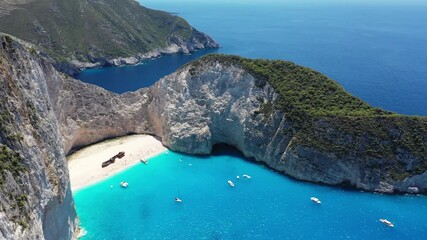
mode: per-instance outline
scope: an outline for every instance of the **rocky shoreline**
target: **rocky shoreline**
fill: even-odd
[[[75,76],[84,69],[99,68],[110,66],[122,66],[139,64],[141,61],[151,59],[158,58],[166,55],[177,54],[190,54],[198,50],[219,48],[220,46],[217,42],[207,35],[193,28],[192,30],[193,34],[191,38],[187,41],[180,39],[174,39],[168,47],[153,50],[146,53],[139,53],[132,56],[114,58],[98,57],[87,56],[92,62],[81,62],[77,60],[71,60],[68,62],[60,62],[50,59],[50,60],[57,70],[71,76]]]
[[[140,2],[132,0],[123,0],[119,1],[105,0],[90,1],[82,0],[75,0],[66,4],[58,0],[46,1],[20,0],[22,1],[9,1],[0,4],[0,27],[1,31],[34,44],[34,48],[45,53],[45,57],[50,58],[56,69],[71,76],[76,74],[83,69],[106,66],[119,66],[133,64],[145,59],[173,53],[191,53],[198,49],[220,47],[212,38],[194,28],[183,18],[166,12],[143,7]]]

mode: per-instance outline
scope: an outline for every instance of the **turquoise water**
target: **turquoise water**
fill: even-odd
[[[351,191],[295,181],[257,164],[248,161],[234,151],[227,148],[223,148],[209,157],[201,157],[178,154],[173,152],[163,153],[151,159],[148,165],[140,164],[97,184],[74,193],[76,204],[82,227],[86,229],[87,235],[81,239],[213,239],[386,239],[427,239],[427,198],[419,196],[391,196]],[[389,228],[378,222],[378,218],[387,218],[395,223],[395,229]],[[316,196],[323,202],[320,206],[310,201],[310,196]],[[236,180],[236,175],[249,174],[253,178]],[[120,181],[127,181],[129,185],[128,189],[119,188]],[[233,189],[226,183],[230,178],[236,185]],[[182,203],[173,202],[174,196],[183,199]]]
[[[249,161],[229,149],[224,150],[209,157],[189,156],[171,152],[152,158],[148,165],[138,165],[97,184],[75,192],[75,200],[82,226],[88,231],[84,239],[313,239],[427,239],[427,196],[391,196],[345,190],[295,181]],[[427,115],[427,6],[323,5],[292,5],[276,3],[267,4],[263,1],[252,1],[248,4],[180,2],[168,0],[145,0],[144,4],[150,7],[178,13],[199,29],[214,37],[223,47],[216,51],[201,51],[191,56],[178,54],[144,62],[138,66],[89,70],[83,72],[78,76],[81,80],[95,84],[118,93],[134,90],[151,85],[161,77],[172,72],[185,63],[210,52],[230,53],[255,58],[284,59],[314,68],[337,80],[350,92],[376,106],[406,114]],[[378,218],[388,218],[397,226],[392,230],[379,223]],[[308,199],[315,195],[323,202],[317,206]],[[252,175],[253,179],[236,179],[236,175],[246,174]],[[129,188],[123,190],[118,184],[124,180],[129,182]],[[182,198],[184,203],[179,204],[173,201],[174,196]],[[231,188],[227,183],[228,178],[235,182],[236,188]]]
[[[164,0],[140,0],[145,6],[177,13],[197,28],[211,35],[223,47],[217,52],[242,55],[246,57],[290,60],[302,65],[308,66],[326,74],[340,83],[351,93],[374,105],[393,111],[406,114],[427,115],[427,20],[427,5],[407,6],[400,4],[387,5],[369,4],[362,5],[348,4],[290,4],[286,1],[266,4],[269,1],[254,0],[243,3],[208,2]],[[163,76],[172,72],[185,62],[193,59],[187,56],[177,55],[168,60],[155,60],[154,64],[127,68],[107,68],[95,72],[83,72],[78,78],[104,87],[112,91],[121,92],[133,90],[150,85]],[[197,57],[205,53],[199,52]]]

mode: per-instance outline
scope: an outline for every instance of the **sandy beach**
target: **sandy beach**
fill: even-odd
[[[131,135],[101,142],[87,147],[75,152],[67,158],[68,162],[71,185],[73,191],[83,187],[97,182],[126,169],[140,162],[141,159],[145,159],[158,154],[166,150],[159,140],[149,135]],[[104,168],[101,167],[102,162],[106,161],[117,154],[122,151],[125,151],[125,156],[120,159],[116,159],[116,162]]]

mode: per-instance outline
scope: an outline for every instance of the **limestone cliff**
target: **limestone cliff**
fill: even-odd
[[[52,98],[49,94],[49,87],[54,87],[56,82],[62,82],[61,77],[50,64],[45,63],[37,57],[35,53],[30,53],[27,48],[8,36],[0,35],[0,164],[0,239],[47,239],[51,240],[66,239],[71,239],[77,227],[77,219],[69,181],[68,172],[63,143],[58,124],[51,102]]]
[[[0,57],[0,101],[0,239],[71,239],[78,224],[71,194],[65,155],[74,148],[84,146],[108,138],[134,133],[146,133],[159,136],[164,144],[174,150],[194,154],[209,154],[214,144],[223,143],[235,146],[245,155],[291,177],[312,182],[352,187],[369,191],[391,192],[427,192],[427,121],[425,117],[414,117],[402,116],[374,108],[349,94],[336,83],[313,70],[282,61],[254,60],[228,56],[212,55],[186,65],[174,73],[163,78],[152,87],[120,95],[109,92],[101,88],[78,81],[57,72],[51,64],[29,45],[1,34]]]
[[[154,98],[148,108],[155,108],[162,125],[153,130],[162,138],[164,144],[174,150],[188,153],[209,154],[214,144],[225,143],[235,146],[246,156],[265,163],[270,167],[289,176],[302,180],[327,184],[354,187],[369,191],[392,192],[426,192],[427,188],[426,168],[427,122],[425,118],[410,118],[388,114],[358,117],[342,117],[334,116],[308,117],[304,120],[296,119],[295,114],[281,107],[268,107],[269,103],[275,104],[284,98],[266,81],[256,79],[247,67],[233,63],[232,59],[208,57],[194,63],[163,79],[150,89]],[[404,135],[411,135],[419,144],[421,150],[410,148]],[[369,153],[378,141],[381,145],[373,154]],[[343,128],[350,121],[352,125],[349,129]],[[357,132],[352,128],[361,128]],[[291,101],[284,104],[293,104]]]
[[[228,56],[212,55],[191,63],[159,81],[152,87],[120,95],[115,94],[98,87],[80,82],[57,72],[52,65],[26,43],[1,34],[0,65],[1,95],[0,120],[0,238],[13,239],[71,239],[77,226],[76,214],[71,194],[65,156],[72,148],[84,146],[104,139],[134,133],[146,133],[159,136],[165,145],[174,150],[194,154],[209,154],[214,144],[223,143],[235,146],[245,155],[291,177],[306,181],[357,188],[369,191],[391,192],[427,192],[427,118],[402,116],[374,108],[347,93],[336,83],[313,70],[282,61],[254,60]]]
[[[83,146],[107,138],[132,133],[147,133],[156,135],[162,138],[163,144],[174,150],[194,154],[209,154],[214,144],[223,143],[235,146],[246,156],[265,163],[270,167],[289,176],[302,180],[327,184],[353,187],[369,191],[392,192],[427,192],[426,168],[427,124],[426,119],[401,116],[373,108],[347,93],[335,83],[328,79],[319,79],[327,82],[327,91],[332,91],[331,96],[341,99],[347,97],[352,110],[331,116],[327,114],[305,117],[304,112],[284,108],[278,104],[282,101],[292,106],[294,100],[285,101],[268,80],[254,77],[256,73],[239,63],[232,57],[213,57],[203,58],[184,67],[159,81],[151,88],[119,95],[71,79],[66,81],[57,105],[60,113],[61,131],[64,135],[66,152],[74,147]],[[291,64],[292,71],[307,71],[307,69]],[[324,87],[318,84],[318,89]]]

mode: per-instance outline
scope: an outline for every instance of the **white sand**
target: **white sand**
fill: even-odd
[[[140,162],[140,160],[156,155],[166,150],[159,140],[149,135],[132,135],[104,141],[79,150],[68,157],[68,164],[72,190],[76,190],[99,181],[126,169]],[[117,158],[115,162],[107,167],[103,168],[101,166],[102,162],[106,161],[120,152],[121,151],[125,151],[125,155],[122,159]]]

